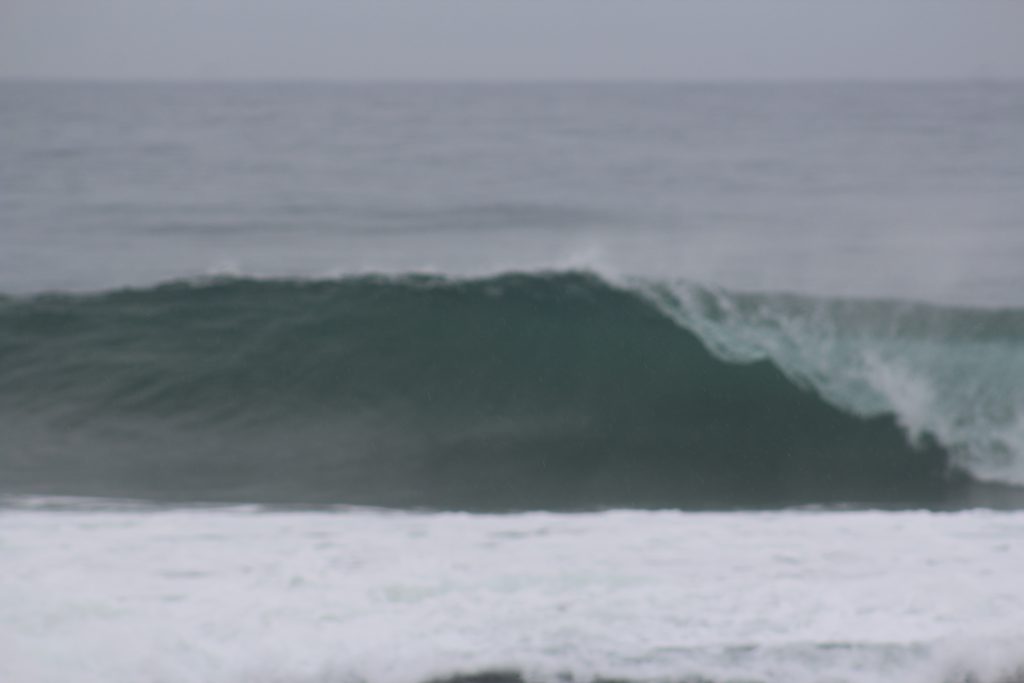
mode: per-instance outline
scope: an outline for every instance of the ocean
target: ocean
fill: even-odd
[[[48,83],[0,82],[0,681],[27,683],[1006,683],[1024,680],[1024,85],[1011,83],[600,84]]]

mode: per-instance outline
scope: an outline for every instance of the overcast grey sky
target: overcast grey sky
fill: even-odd
[[[680,80],[1024,78],[1024,0],[0,0],[0,77],[37,78],[194,79],[503,80],[630,79]]]

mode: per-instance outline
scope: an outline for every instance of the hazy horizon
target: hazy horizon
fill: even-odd
[[[826,86],[830,85],[853,86],[871,86],[930,85],[941,86],[972,85],[1024,85],[1024,76],[1002,77],[973,77],[951,78],[928,77],[883,79],[879,78],[817,78],[785,77],[756,79],[750,78],[693,78],[605,79],[581,77],[577,78],[531,78],[501,79],[440,77],[419,79],[405,78],[333,78],[325,77],[295,78],[248,76],[207,78],[199,77],[130,77],[0,76],[0,83],[10,84],[101,85],[274,85],[295,86],[321,85],[330,86],[430,86],[434,85],[475,87],[534,86],[731,86]]]
[[[1000,0],[906,0],[901,3],[779,0],[771,3],[649,0],[643,3],[578,1],[489,3],[448,0],[417,4],[386,0],[335,3],[324,0],[302,0],[287,4],[231,0],[96,0],[86,10],[69,0],[9,0],[0,10],[0,80],[439,82],[600,82],[1015,81],[1024,79],[1023,3]]]

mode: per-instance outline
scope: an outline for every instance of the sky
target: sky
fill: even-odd
[[[0,0],[0,78],[228,80],[471,80],[475,81],[618,80],[726,81],[791,80],[1024,79],[1024,0]]]

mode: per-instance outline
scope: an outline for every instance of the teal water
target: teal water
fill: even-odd
[[[896,302],[808,300],[790,296],[732,295],[677,283],[614,284],[586,273],[546,273],[461,281],[429,276],[303,281],[223,279],[93,295],[51,295],[7,300],[0,307],[2,373],[0,409],[8,444],[3,456],[8,492],[269,502],[334,503],[477,509],[572,509],[619,506],[700,508],[842,503],[944,506],[966,503],[964,477],[1006,485],[1019,484],[1023,451],[1017,433],[1024,311],[946,308]]]

